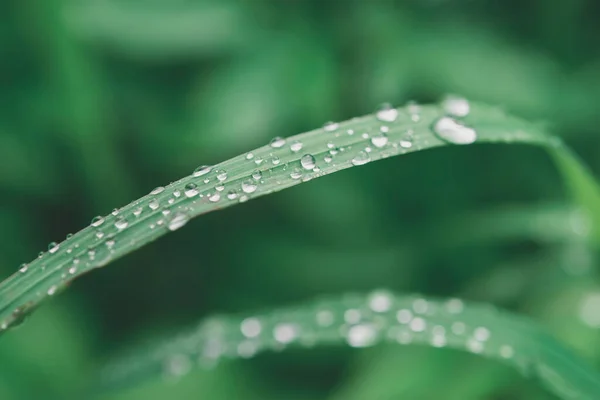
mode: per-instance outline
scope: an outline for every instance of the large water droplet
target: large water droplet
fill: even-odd
[[[250,180],[247,180],[242,183],[242,191],[245,193],[252,193],[256,191],[257,187],[256,183],[254,181]]]
[[[383,103],[376,112],[376,118],[381,121],[388,122],[392,122],[396,120],[398,116],[398,110],[394,108],[388,103]]]
[[[364,151],[360,151],[352,160],[352,164],[356,166],[363,165],[369,162],[370,161],[370,157],[368,153]]]
[[[477,137],[476,131],[474,129],[467,126],[450,117],[443,117],[435,121],[432,128],[434,133],[441,139],[450,143],[457,144],[470,144],[476,141]]]
[[[207,174],[211,171],[212,167],[207,165],[204,165],[200,166],[194,170],[193,175],[195,177],[199,177]]]
[[[198,195],[199,192],[197,188],[197,185],[193,183],[188,183],[185,187],[184,194],[185,192],[186,197],[190,198],[195,196]]]
[[[286,141],[284,138],[280,137],[276,137],[271,140],[270,145],[273,148],[280,148],[284,146],[286,142]]]
[[[290,150],[295,153],[301,150],[303,146],[302,142],[296,141],[294,141],[290,146]]]
[[[93,218],[91,222],[91,225],[95,227],[98,227],[104,223],[104,218],[100,216],[97,216]]]
[[[450,115],[457,117],[464,117],[468,115],[470,111],[470,105],[468,101],[464,98],[456,96],[448,95],[442,102],[442,106],[445,112]]]
[[[178,212],[179,213],[175,213],[171,219],[168,224],[168,229],[172,231],[174,231],[184,226],[188,222],[190,218],[187,214]]]
[[[303,168],[307,170],[311,170],[315,168],[316,164],[315,159],[311,154],[305,154],[301,159],[301,164]]]
[[[157,199],[152,199],[148,204],[148,205],[151,210],[155,210],[159,208],[159,203]],[[141,210],[139,210],[139,214],[135,216],[139,216],[140,213],[141,215]],[[135,211],[134,212],[135,214]]]

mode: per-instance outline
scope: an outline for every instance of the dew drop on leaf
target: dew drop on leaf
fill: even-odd
[[[204,165],[200,166],[194,170],[193,175],[195,177],[199,177],[207,174],[211,171],[212,167],[207,165]]]
[[[352,160],[352,164],[356,166],[363,165],[369,162],[370,161],[370,157],[368,153],[364,151],[360,151]]]
[[[371,142],[375,147],[380,148],[384,147],[388,142],[388,138],[386,134],[382,132],[378,135],[371,138]]]
[[[296,141],[294,141],[290,146],[290,150],[295,153],[301,150],[303,146],[302,142]]]
[[[301,159],[301,164],[303,168],[307,170],[311,170],[315,168],[316,164],[315,159],[311,154],[305,154]]]
[[[255,192],[257,188],[257,184],[253,181],[251,180],[247,180],[243,182],[242,183],[242,191],[245,193],[251,193]]]
[[[199,192],[197,188],[197,185],[193,183],[189,183],[185,186],[184,194],[185,192],[186,197],[190,198],[195,196],[198,195]]]
[[[91,224],[92,226],[97,227],[101,226],[104,222],[104,218],[100,216],[97,216],[92,219]]]
[[[284,146],[286,142],[286,141],[284,138],[280,137],[276,137],[271,140],[270,145],[273,148],[280,148]]]
[[[324,123],[323,129],[327,132],[332,132],[336,131],[339,127],[339,124],[335,122],[331,121]]]
[[[383,103],[376,112],[376,118],[381,121],[388,122],[393,122],[397,119],[398,115],[398,110],[394,108],[388,103]]]
[[[455,144],[470,144],[476,141],[477,137],[476,131],[451,117],[442,117],[435,121],[432,128],[434,133],[441,139],[447,142]]]
[[[51,242],[48,246],[48,251],[50,254],[54,254],[55,253],[59,250],[60,246],[59,244],[55,242]]]
[[[114,224],[117,229],[122,230],[128,227],[128,222],[124,217],[120,217],[118,218],[117,218]]]
[[[187,214],[178,212],[179,213],[175,213],[169,221],[167,226],[170,231],[174,231],[184,226],[188,222],[190,218]]]
[[[151,191],[150,194],[153,195],[157,195],[163,192],[164,191],[164,187],[157,187]],[[113,215],[116,215],[117,213],[118,215],[118,210],[115,210],[114,209],[113,214]],[[116,214],[114,213],[116,211]]]

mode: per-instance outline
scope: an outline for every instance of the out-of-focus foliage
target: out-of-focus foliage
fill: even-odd
[[[593,0],[480,2],[464,0],[346,1],[273,1],[137,0],[121,1],[13,0],[0,3],[0,271],[5,278],[54,239],[85,226],[91,217],[143,195],[159,183],[183,176],[199,165],[215,163],[267,142],[274,136],[284,136],[372,110],[381,102],[430,101],[449,91],[506,107],[511,113],[552,122],[554,130],[582,156],[597,177],[600,173],[600,107],[597,100],[600,89],[599,4]],[[586,222],[565,203],[566,189],[548,156],[538,149],[484,145],[466,148],[447,148],[385,161],[316,181],[268,198],[210,215],[109,268],[82,279],[23,326],[0,339],[0,399],[65,398],[74,394],[107,355],[135,342],[179,329],[212,312],[247,312],[305,300],[317,295],[378,287],[489,302],[533,317],[594,364],[600,365],[600,286],[596,249],[581,237]],[[110,398],[310,399],[386,398],[387,393],[410,398],[480,399],[497,398],[549,399],[549,395],[494,363],[445,351],[403,347],[360,351],[325,349],[263,356],[194,373],[175,385],[167,380]]]

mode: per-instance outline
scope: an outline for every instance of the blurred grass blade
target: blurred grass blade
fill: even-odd
[[[51,243],[45,253],[29,264],[25,264],[12,276],[0,284],[0,331],[19,321],[44,299],[53,295],[80,275],[110,262],[139,248],[169,232],[179,229],[195,216],[277,191],[341,170],[387,157],[448,145],[492,142],[533,144],[552,148],[554,152],[566,152],[560,142],[546,135],[540,126],[508,115],[496,108],[455,99],[453,102],[423,106],[412,104],[400,109],[385,107],[374,114],[339,123],[328,123],[322,128],[288,138],[275,138],[270,144],[212,167],[200,167],[192,174],[165,187],[158,187],[148,195],[104,217],[96,217],[90,226],[61,243]],[[580,192],[595,182],[572,164],[564,164],[565,174],[580,176]],[[596,189],[587,189],[584,207],[595,202]],[[448,117],[453,113],[464,117]]]
[[[368,347],[384,342],[406,345],[416,344],[442,348],[452,348],[466,351],[503,362],[516,369],[526,377],[539,380],[547,389],[563,399],[595,399],[600,391],[600,375],[526,318],[503,312],[483,304],[466,304],[459,299],[439,300],[415,296],[396,296],[386,291],[376,291],[366,296],[353,294],[316,301],[304,306],[282,309],[263,314],[244,318],[228,317],[216,317],[200,324],[198,328],[154,347],[139,350],[107,366],[101,377],[104,389],[134,384],[136,380],[164,375],[173,377],[184,375],[196,364],[207,367],[212,366],[221,359],[251,357],[262,351],[280,351],[289,346],[307,347],[342,344],[357,348]]]

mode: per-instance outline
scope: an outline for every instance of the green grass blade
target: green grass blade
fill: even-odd
[[[102,375],[102,386],[106,389],[135,383],[139,379],[154,377],[158,375],[177,376],[185,374],[196,364],[210,367],[222,359],[248,358],[264,351],[280,351],[291,346],[307,348],[326,345],[346,345],[357,348],[368,347],[384,342],[405,345],[421,345],[462,350],[505,363],[531,379],[538,379],[546,389],[564,399],[595,399],[600,391],[600,375],[576,357],[534,323],[525,318],[501,311],[484,304],[466,303],[458,299],[438,300],[415,296],[397,296],[385,291],[376,291],[366,296],[354,294],[319,300],[304,306],[286,308],[259,315],[240,318],[223,316],[209,319],[193,330],[156,346],[137,351],[107,366]]]
[[[104,217],[96,219],[94,223],[60,244],[52,243],[45,253],[0,284],[0,330],[4,330],[19,321],[45,299],[52,296],[81,274],[102,266],[139,248],[167,233],[180,228],[190,219],[199,215],[277,191],[341,170],[384,158],[452,144],[438,135],[433,128],[435,123],[448,114],[447,105],[419,106],[412,104],[400,109],[386,109],[381,112],[343,122],[277,141],[212,167],[209,172],[192,174],[165,187],[157,188],[150,194]],[[453,140],[464,143],[484,143],[489,142],[534,144],[552,148],[554,152],[566,152],[537,125],[508,115],[496,108],[472,103],[468,115],[458,120],[473,128],[458,130],[468,135]],[[579,173],[571,163],[564,167],[570,175]],[[594,191],[587,190],[593,193],[585,198],[586,205],[595,202]],[[582,179],[580,187],[594,186],[590,179]]]

